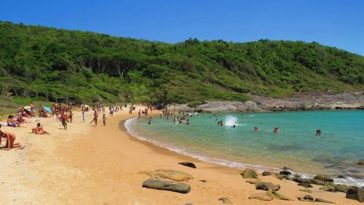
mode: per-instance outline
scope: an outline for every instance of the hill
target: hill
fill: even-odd
[[[222,40],[210,41],[200,41],[196,39],[189,39],[180,43],[172,44],[116,37],[89,32],[73,31],[5,22],[0,22],[0,94],[7,96],[14,96],[54,101],[63,97],[78,103],[99,100],[110,102],[124,100],[135,102],[166,103],[202,102],[208,100],[234,100],[243,101],[247,99],[246,93],[276,97],[283,97],[302,93],[325,92],[336,93],[364,89],[364,57],[335,48],[314,43],[261,40],[255,42],[241,43],[226,42]]]

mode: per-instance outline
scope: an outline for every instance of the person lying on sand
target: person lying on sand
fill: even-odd
[[[39,123],[38,122],[36,127],[32,129],[32,133],[41,135],[46,134],[50,134],[48,132],[44,130],[42,125]]]
[[[12,127],[19,127],[20,125],[14,117],[13,115],[9,115],[7,121],[7,126]]]
[[[7,148],[7,150],[9,150],[13,148],[18,148],[22,149],[25,147],[23,146],[22,146],[18,143],[14,143],[16,138],[14,134],[6,132],[0,130],[0,145],[3,137],[4,138],[7,140],[5,148]]]

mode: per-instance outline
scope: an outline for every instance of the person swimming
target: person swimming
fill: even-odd
[[[315,134],[316,136],[320,136],[321,134],[321,130],[320,129],[316,129],[316,133]]]
[[[255,125],[254,130],[255,132],[259,132],[259,128],[256,126]]]
[[[275,127],[273,130],[273,133],[278,133],[280,131],[279,127]]]

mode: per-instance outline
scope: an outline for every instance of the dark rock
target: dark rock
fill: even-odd
[[[319,174],[318,176],[317,174],[314,178],[314,179],[319,180],[325,182],[334,182],[334,180],[330,177],[326,175]]]
[[[146,188],[156,189],[161,190],[165,190],[174,192],[183,193],[185,194],[190,192],[191,188],[189,185],[182,183],[177,183],[163,180],[157,179],[148,179],[144,181],[142,186]]]
[[[364,166],[364,160],[359,160],[357,164],[358,165],[360,166]]]
[[[314,198],[310,195],[306,195],[302,197],[298,197],[299,202],[300,201],[304,201],[313,202],[314,200]]]
[[[208,181],[204,180],[200,180],[200,182],[206,183]]]
[[[280,175],[291,175],[292,173],[291,172],[287,170],[282,170],[284,171],[280,171],[279,174]]]
[[[310,180],[312,184],[319,185],[323,185],[326,183],[323,181],[315,179],[312,179]]]
[[[347,190],[346,194],[346,198],[357,200],[360,202],[364,202],[364,189],[361,189],[357,187],[351,187]]]
[[[296,178],[293,178],[293,181],[300,183],[302,183],[311,184],[311,180],[307,178],[298,177],[294,177]]]
[[[267,176],[274,175],[272,174],[274,173],[270,172],[264,171],[266,172],[262,172],[262,176]]]
[[[345,194],[350,187],[346,185],[341,184],[337,184],[336,186],[335,184],[335,191],[340,192],[344,192]]]
[[[329,203],[333,204],[335,203],[324,199],[318,198],[317,198],[313,201],[318,202],[325,203]]]
[[[309,183],[299,183],[296,185],[301,186],[307,188],[312,188],[313,186]]]
[[[246,169],[241,173],[239,174],[244,178],[258,178],[257,176],[257,172],[256,174],[255,170],[248,168]]]
[[[178,164],[189,167],[194,168],[196,168],[195,164],[191,162],[182,162],[178,163]]]
[[[220,201],[224,204],[232,204],[231,200],[226,197],[222,197],[218,199]]]
[[[273,183],[269,182],[259,182],[257,183],[256,184],[256,189],[258,190],[262,190],[269,191],[267,190],[278,191],[280,189],[280,185],[274,185]]]
[[[346,178],[346,177],[342,175],[338,175],[337,178]]]

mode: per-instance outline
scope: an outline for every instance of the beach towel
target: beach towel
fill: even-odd
[[[46,112],[51,113],[52,113],[52,109],[49,107],[43,106],[43,108]]]

